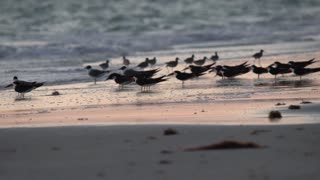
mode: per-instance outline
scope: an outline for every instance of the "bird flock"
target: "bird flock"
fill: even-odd
[[[277,61],[266,67],[262,67],[260,60],[263,56],[264,50],[261,50],[251,56],[254,58],[253,65],[249,64],[248,61],[233,66],[223,65],[215,65],[219,59],[219,55],[216,51],[210,58],[206,57],[206,56],[200,59],[195,59],[195,55],[193,54],[182,61],[186,67],[180,71],[175,70],[180,61],[180,57],[177,57],[173,60],[165,63],[164,65],[168,72],[166,75],[155,77],[158,72],[161,71],[161,67],[154,67],[157,63],[157,58],[147,58],[136,65],[132,65],[129,59],[123,55],[122,60],[123,67],[111,70],[110,65],[110,60],[107,60],[99,65],[101,69],[94,69],[89,65],[84,68],[88,70],[88,75],[94,80],[94,84],[96,84],[98,79],[104,77],[108,77],[104,80],[114,80],[115,83],[119,85],[119,89],[123,89],[125,85],[135,83],[141,87],[141,92],[147,92],[151,90],[151,86],[166,81],[173,76],[182,82],[182,87],[184,87],[184,82],[188,80],[196,78],[211,73],[224,79],[227,78],[233,78],[247,73],[252,72],[258,75],[258,79],[263,74],[269,73],[273,75],[276,81],[278,75],[282,75],[292,73],[300,77],[301,81],[302,76],[320,71],[320,68],[308,68],[307,66],[318,62],[315,58],[305,61],[290,61],[287,63],[281,63]],[[29,92],[43,85],[43,83],[21,81],[15,76],[12,83],[6,87],[14,86],[14,90],[19,93],[19,96],[23,98],[25,93]],[[254,65],[257,59],[259,66]],[[149,67],[151,69],[144,70]]]

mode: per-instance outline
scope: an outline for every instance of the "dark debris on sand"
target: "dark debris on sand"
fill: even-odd
[[[62,94],[58,91],[53,91],[51,95],[54,96],[58,96]]]
[[[217,143],[203,146],[199,146],[185,149],[184,151],[197,151],[214,150],[224,150],[241,149],[255,149],[264,148],[267,146],[263,146],[253,142],[242,141],[226,140],[227,141],[222,141]]]
[[[278,103],[274,105],[278,106],[282,106],[287,104],[283,103],[278,102]]]
[[[279,119],[283,118],[282,117],[282,116],[281,112],[277,111],[270,111],[269,114],[269,116],[268,116],[270,120]]]
[[[298,105],[290,105],[288,108],[288,109],[293,110],[301,109],[302,108]]]
[[[177,135],[178,134],[177,130],[170,128],[166,129],[165,129],[163,133],[165,136],[173,135]]]

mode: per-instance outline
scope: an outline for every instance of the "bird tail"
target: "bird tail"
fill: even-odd
[[[316,68],[312,69],[312,72],[319,72],[320,70],[320,68]]]
[[[43,86],[45,82],[41,82],[41,83],[34,82],[33,85],[34,89],[39,87]]]

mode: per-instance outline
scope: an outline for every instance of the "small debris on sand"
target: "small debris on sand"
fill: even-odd
[[[169,160],[160,160],[159,163],[160,164],[164,165],[171,164],[173,162]]]
[[[147,139],[150,140],[157,140],[157,137],[152,136],[148,136]]]
[[[89,119],[87,118],[79,118],[76,120],[80,121],[84,121]]]
[[[278,106],[282,106],[287,104],[283,103],[278,102],[278,103],[274,105]]]
[[[179,133],[174,129],[170,128],[169,128],[165,130],[164,131],[164,135],[168,136],[169,135],[175,135]]]
[[[311,104],[313,102],[307,101],[303,101],[299,104]]]
[[[51,95],[54,96],[62,95],[59,93],[61,92],[54,90],[56,91],[53,91]]]
[[[257,144],[253,142],[240,141],[226,140],[228,141],[224,141],[217,143],[209,145],[194,147],[185,149],[184,151],[196,151],[213,150],[223,150],[240,149],[251,149],[264,148],[267,146],[264,146]]]
[[[249,134],[253,135],[257,135],[261,133],[264,133],[271,132],[271,130],[267,130],[259,129],[258,130],[254,130]]]
[[[293,110],[301,109],[302,108],[298,105],[290,105],[288,108],[288,109]]]
[[[281,112],[277,111],[270,111],[269,114],[269,116],[268,116],[270,120],[279,119],[283,118],[282,117]]]
[[[159,152],[162,154],[172,154],[173,152],[169,150],[163,150]]]

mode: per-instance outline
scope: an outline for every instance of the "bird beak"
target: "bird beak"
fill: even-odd
[[[190,69],[190,67],[187,67],[182,70],[183,71],[184,71],[188,69]]]
[[[7,88],[13,86],[12,82],[11,84],[9,84],[6,86],[4,87]]]

